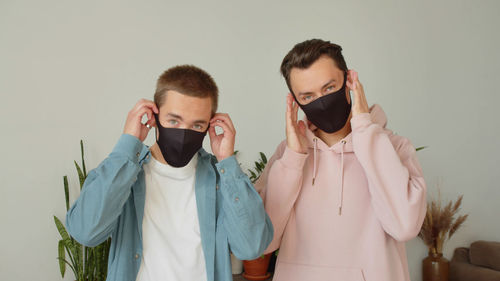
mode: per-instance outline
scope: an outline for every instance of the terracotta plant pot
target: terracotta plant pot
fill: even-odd
[[[243,261],[243,265],[244,269],[243,277],[248,280],[264,280],[270,278],[271,274],[267,272],[271,255],[274,253],[270,253],[263,256],[253,260],[247,260]]]
[[[449,261],[441,255],[443,253],[435,254],[429,253],[428,257],[424,259],[422,264],[423,274],[423,281],[449,281]]]

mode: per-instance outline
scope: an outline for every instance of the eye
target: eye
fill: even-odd
[[[305,101],[309,101],[308,100],[312,99],[312,95],[306,95],[305,97],[304,95],[302,99]]]
[[[177,125],[178,123],[178,121],[173,119],[169,120],[168,119],[168,124],[172,125],[173,126]]]
[[[196,130],[202,130],[203,128],[203,126],[198,124],[194,124],[196,125],[193,125],[193,128]]]
[[[333,86],[334,85],[330,86],[325,90],[328,92],[334,92],[332,91],[336,88]]]

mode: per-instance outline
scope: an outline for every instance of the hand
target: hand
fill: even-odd
[[[348,80],[346,84],[350,90],[354,93],[354,104],[351,98],[352,110],[352,117],[362,113],[368,113],[369,109],[368,105],[362,84],[359,81],[357,72],[353,70],[348,70]]]
[[[124,129],[124,133],[132,135],[138,138],[142,142],[143,142],[151,128],[156,126],[155,118],[153,117],[153,113],[158,114],[159,110],[153,101],[142,99],[140,99],[133,108],[129,111]],[[142,118],[144,114],[147,114],[148,120],[144,125],[142,122]],[[145,125],[150,124],[149,128]]]
[[[222,113],[216,113],[214,117],[210,121],[209,134],[211,145],[212,151],[216,157],[219,162],[233,155],[234,153],[234,148],[235,138],[236,132],[233,124],[228,114]],[[223,129],[223,133],[217,135],[214,127],[219,127]]]
[[[306,125],[303,120],[297,121],[298,109],[298,105],[295,101],[291,93],[289,93],[286,98],[287,105],[286,116],[286,132],[287,146],[294,151],[298,153],[307,153],[307,140],[305,135]]]

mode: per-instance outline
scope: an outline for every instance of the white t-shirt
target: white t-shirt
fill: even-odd
[[[178,281],[207,280],[204,254],[202,248],[195,193],[195,173],[197,161],[197,155],[184,167],[178,168],[163,164],[151,156],[151,161],[144,165],[146,194],[142,231],[143,243],[143,255],[138,275],[136,281],[150,281],[167,280]]]

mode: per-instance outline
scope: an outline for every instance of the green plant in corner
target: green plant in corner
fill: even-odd
[[[250,174],[249,180],[250,179],[252,183],[255,183],[259,178],[265,167],[267,163],[267,158],[263,152],[260,152],[260,159],[254,162],[254,168],[252,169],[248,169],[248,171]]]
[[[87,247],[77,242],[74,238],[69,235],[60,219],[54,216],[55,225],[62,239],[58,243],[58,259],[61,276],[64,277],[67,265],[71,268],[77,281],[106,281],[108,259],[111,237],[96,247]],[[84,158],[83,140],[80,140],[81,158],[81,167],[75,160],[74,162],[79,178],[80,190],[82,190],[87,174]],[[65,195],[66,211],[69,211],[69,188],[67,175],[63,177]]]

